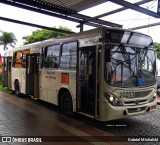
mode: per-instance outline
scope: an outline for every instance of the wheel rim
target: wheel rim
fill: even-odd
[[[67,111],[71,111],[72,106],[71,108],[72,104],[71,99],[67,97],[64,101],[64,105],[62,106],[64,106],[64,110]]]
[[[15,87],[15,91],[17,96],[19,93],[19,86],[17,82],[16,82]]]

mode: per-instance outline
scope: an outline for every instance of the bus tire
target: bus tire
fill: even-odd
[[[60,101],[60,109],[63,114],[71,116],[73,113],[73,107],[72,98],[69,92],[66,91],[66,92],[62,94]]]
[[[17,79],[15,82],[15,95],[19,97],[20,97],[20,92],[19,81]]]

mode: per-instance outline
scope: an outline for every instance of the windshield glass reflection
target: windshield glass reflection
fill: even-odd
[[[130,87],[137,86],[141,87],[142,86],[147,86],[152,84],[155,83],[155,56],[154,51],[151,50],[147,48],[143,49],[138,48],[134,47],[125,46],[121,44],[122,45],[112,45],[111,50],[111,62],[106,62],[106,76],[105,76],[108,83],[114,86]]]

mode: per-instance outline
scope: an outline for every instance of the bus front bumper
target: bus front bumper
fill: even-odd
[[[102,114],[100,120],[102,121],[106,121],[118,119],[132,116],[136,116],[137,115],[149,113],[155,111],[157,106],[157,102],[156,100],[154,101],[146,104],[134,106],[113,106],[109,103],[105,102],[106,103],[102,103],[102,108],[101,112]]]

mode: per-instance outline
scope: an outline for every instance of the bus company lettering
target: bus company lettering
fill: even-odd
[[[98,42],[99,44],[100,36],[95,36],[97,37],[93,37],[82,39],[79,40],[80,44],[79,42],[80,47],[89,46],[93,46],[97,44]]]
[[[45,78],[50,79],[56,79],[55,72],[51,71],[47,71],[46,74]]]
[[[94,38],[86,40],[85,39],[85,44],[95,43],[99,42],[99,38]]]

